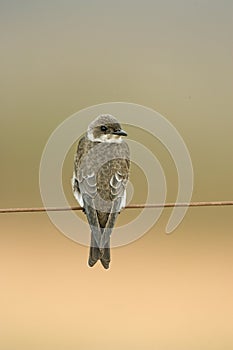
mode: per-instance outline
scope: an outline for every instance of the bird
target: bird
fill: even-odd
[[[84,136],[80,139],[74,159],[74,168],[72,182],[72,188],[74,196],[82,208],[87,218],[91,231],[91,238],[88,263],[89,267],[93,267],[99,259],[104,268],[108,270],[111,258],[110,253],[110,239],[113,228],[118,215],[126,204],[126,188],[129,177],[130,161],[130,153],[128,144],[123,139],[127,135],[116,118],[109,114],[101,114],[88,125],[87,131]]]

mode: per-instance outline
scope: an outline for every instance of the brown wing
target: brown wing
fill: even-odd
[[[88,194],[90,197],[94,198],[96,194],[97,190],[96,183],[96,177],[94,173],[91,168],[91,164],[87,158],[88,153],[93,146],[93,143],[87,140],[85,135],[79,142],[77,150],[74,161],[74,171],[72,183],[73,187],[73,191],[76,198],[81,206],[84,207],[83,196],[84,193]]]
[[[117,216],[120,211],[125,204],[126,194],[126,186],[129,174],[129,150],[128,145],[124,142],[119,144],[113,143],[95,143],[90,141],[85,137],[80,140],[75,158],[75,168],[73,182],[73,188],[75,196],[79,202],[85,209],[86,215],[98,246],[104,246],[111,232]]]
[[[119,144],[115,143],[95,143],[90,141],[85,137],[80,140],[75,158],[74,185],[74,191],[77,191],[79,196],[83,197],[84,194],[95,200],[96,208],[97,209],[104,212],[111,212],[112,202],[118,198],[122,198],[122,201],[118,209],[118,212],[124,206],[126,189],[129,173],[129,150],[128,145],[124,142]]]

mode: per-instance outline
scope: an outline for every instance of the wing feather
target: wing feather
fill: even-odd
[[[75,169],[72,182],[74,194],[79,203],[85,210],[90,226],[92,223],[92,229],[97,245],[103,246],[111,232],[117,216],[121,209],[125,206],[126,200],[126,185],[128,180],[130,163],[129,160],[129,152],[128,145],[124,142],[121,144],[111,144],[105,145],[102,143],[100,148],[95,151],[95,143],[89,141],[85,137],[80,140],[75,158]],[[98,166],[98,162],[101,162],[101,167]],[[106,156],[107,162],[102,162],[104,161]]]

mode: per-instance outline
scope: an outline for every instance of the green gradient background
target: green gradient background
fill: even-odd
[[[232,133],[233,89],[232,48],[233,30],[232,17],[233,3],[227,0],[125,1],[10,1],[0,1],[0,34],[1,56],[0,71],[1,127],[0,148],[1,160],[0,207],[41,206],[38,182],[38,172],[41,153],[50,134],[61,122],[76,111],[94,104],[113,101],[123,101],[141,104],[156,110],[166,117],[181,133],[189,149],[194,166],[195,180],[193,200],[233,200]],[[233,269],[232,208],[190,208],[182,223],[171,236],[165,236],[164,231],[171,210],[166,210],[154,228],[133,244],[113,250],[111,269],[105,272],[99,265],[90,270],[86,265],[88,248],[79,245],[64,237],[51,223],[46,214],[29,214],[1,215],[0,276],[0,348],[6,350],[56,350],[91,349],[202,350],[233,349],[232,325],[233,321]],[[131,128],[130,137],[139,139],[151,147],[160,160],[168,180],[168,200],[174,200],[177,188],[177,177],[172,160],[160,144],[143,133]],[[134,166],[131,177],[136,189],[134,201],[143,201],[145,186],[143,174]],[[70,202],[75,205],[68,183],[72,165],[73,149],[66,158],[64,170],[64,183]],[[118,223],[128,222],[130,213],[125,211],[121,215]]]

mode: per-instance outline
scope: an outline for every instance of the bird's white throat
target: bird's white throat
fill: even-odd
[[[93,132],[89,130],[87,133],[87,137],[90,141],[94,142],[98,142],[115,143],[121,143],[122,141],[122,137],[118,135],[110,134],[103,134],[98,137],[94,138],[93,133]]]

